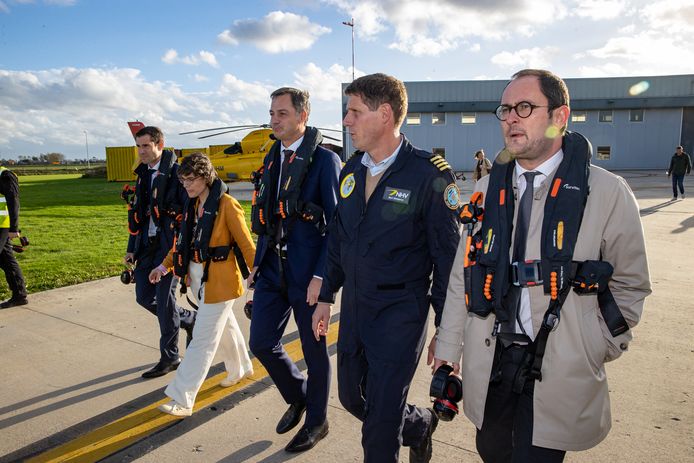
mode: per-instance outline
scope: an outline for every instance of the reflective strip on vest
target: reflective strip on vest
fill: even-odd
[[[3,217],[0,220],[0,228],[10,228],[10,219],[5,196],[0,193],[0,217]],[[0,176],[7,168],[0,166]]]

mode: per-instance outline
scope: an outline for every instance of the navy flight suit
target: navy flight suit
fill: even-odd
[[[397,462],[400,445],[419,447],[431,423],[431,412],[406,403],[407,393],[425,343],[427,320],[430,303],[436,312],[435,323],[438,327],[443,308],[448,280],[459,239],[459,230],[456,211],[459,201],[459,192],[450,169],[441,170],[431,162],[432,155],[414,147],[405,139],[395,161],[384,173],[367,203],[365,199],[365,183],[367,169],[361,162],[362,154],[353,155],[342,170],[337,211],[329,232],[328,258],[320,302],[334,302],[334,292],[343,287],[337,352],[339,398],[345,408],[363,422],[362,441],[365,462]]]

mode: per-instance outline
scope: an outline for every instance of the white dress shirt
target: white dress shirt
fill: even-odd
[[[528,288],[525,287],[521,289],[521,297],[518,315],[516,322],[516,333],[524,333],[532,339],[535,338],[532,322],[532,316],[529,292]],[[533,181],[533,188],[539,187],[559,165],[563,159],[563,152],[561,149],[532,171],[538,172]],[[528,171],[516,163],[514,174],[517,186],[516,200],[517,205],[526,188],[526,180],[523,174]],[[509,258],[513,259],[513,255]],[[519,324],[519,319],[522,324]]]
[[[376,163],[368,152],[365,152],[361,160],[361,163],[368,168],[370,173],[372,177],[377,175],[384,171],[391,165],[394,163],[401,148],[403,143],[403,138],[401,134],[400,139],[400,143],[393,153],[381,161]]]

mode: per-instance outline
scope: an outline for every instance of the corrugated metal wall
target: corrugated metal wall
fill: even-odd
[[[131,181],[136,179],[133,171],[139,161],[137,153],[137,148],[133,146],[126,147],[106,147],[107,181]]]

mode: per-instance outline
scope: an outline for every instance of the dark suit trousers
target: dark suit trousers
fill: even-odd
[[[141,251],[137,259],[137,265],[134,272],[136,299],[137,303],[157,317],[160,329],[160,361],[169,363],[179,358],[178,345],[178,334],[181,323],[190,325],[194,319],[194,313],[181,307],[176,304],[175,292],[178,279],[173,277],[172,271],[161,278],[159,282],[155,284],[150,283],[149,276],[151,270],[159,265],[166,254],[160,249],[152,249],[148,247]]]
[[[288,285],[284,294],[280,285],[279,258],[272,250],[267,250],[260,267],[253,298],[253,308],[249,344],[251,350],[267,370],[286,403],[291,404],[305,401],[307,406],[305,426],[318,426],[326,420],[328,399],[330,384],[330,364],[325,337],[316,342],[311,329],[312,317],[314,308],[306,303],[307,285],[297,285],[290,274],[284,273]],[[308,371],[308,379],[304,376],[285,351],[281,339],[292,311],[297,326]]]
[[[338,345],[338,384],[339,398],[346,410],[362,421],[362,442],[365,463],[398,463],[400,446],[418,447],[431,425],[431,411],[405,403],[425,342],[427,315],[429,304],[426,289],[380,290],[373,289],[353,290],[354,284],[348,281],[343,288]]]
[[[489,386],[486,402],[482,429],[477,431],[476,440],[478,452],[485,463],[504,463],[508,462],[519,463],[533,462],[540,463],[558,463],[563,461],[566,451],[532,446],[534,381],[527,381],[521,394],[512,391],[514,379],[525,352],[525,347],[513,345],[504,349],[498,341],[495,349],[502,350],[492,368],[492,374],[495,379]],[[499,371],[501,375],[494,375]]]
[[[4,271],[8,286],[12,294],[12,298],[17,299],[23,299],[27,297],[27,293],[24,278],[22,272],[16,259],[14,253],[9,237],[9,228],[0,228],[0,267]]]

